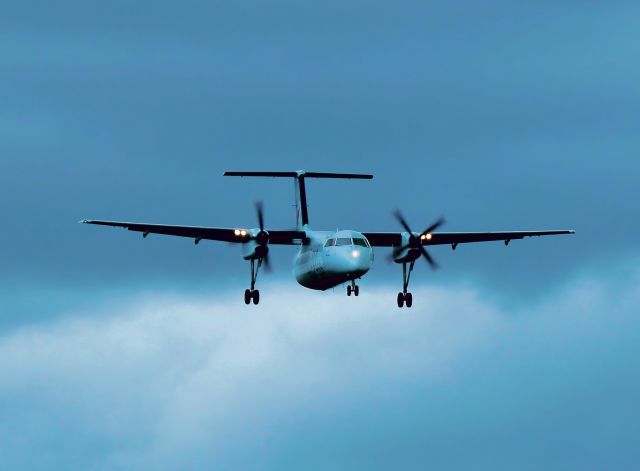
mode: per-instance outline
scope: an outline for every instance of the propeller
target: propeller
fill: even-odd
[[[261,201],[256,201],[255,205],[256,209],[259,226],[260,230],[264,232],[264,217],[263,202]]]
[[[256,201],[255,205],[260,232],[256,236],[256,240],[259,244],[264,246],[267,250],[265,254],[262,258],[265,270],[270,273],[272,270],[269,259],[269,254],[267,245],[268,243],[268,233],[264,229],[264,206],[262,201]]]
[[[426,250],[421,241],[426,237],[430,237],[430,234],[445,223],[445,219],[442,217],[433,223],[417,236],[414,233],[400,211],[401,210],[396,210],[393,214],[402,227],[409,233],[409,243],[399,249],[404,250],[410,247],[419,249],[421,254],[433,270],[440,268],[437,263]]]

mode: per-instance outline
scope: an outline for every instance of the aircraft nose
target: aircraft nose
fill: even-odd
[[[346,253],[344,257],[345,260],[350,269],[355,271],[364,270],[368,269],[368,259],[367,255],[363,249],[357,248],[353,248]]]

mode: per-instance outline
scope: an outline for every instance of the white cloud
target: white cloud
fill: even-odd
[[[449,436],[449,446],[475,432],[489,436],[503,430],[570,426],[561,416],[558,423],[536,410],[563,410],[572,394],[580,393],[613,366],[623,368],[624,356],[615,350],[621,345],[637,353],[630,337],[640,303],[637,282],[614,287],[596,279],[579,281],[535,305],[509,313],[468,287],[422,288],[414,290],[415,308],[399,310],[395,306],[395,290],[381,289],[353,298],[330,293],[312,293],[276,285],[263,287],[261,305],[245,307],[237,293],[206,297],[172,296],[120,301],[120,305],[76,314],[50,324],[29,327],[0,336],[0,399],[2,422],[0,451],[14,467],[46,468],[52,466],[105,469],[149,467],[175,469],[215,465],[236,469],[297,467],[310,461],[322,469],[337,463],[384,467],[385,459],[410,459],[421,448],[402,434],[438,443]],[[436,461],[447,445],[429,457]],[[576,417],[576,424],[588,419],[588,415]],[[30,453],[35,447],[43,451],[42,456]],[[401,458],[396,447],[407,447]],[[583,364],[600,359],[601,364]]]

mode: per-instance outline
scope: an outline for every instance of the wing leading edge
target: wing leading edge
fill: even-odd
[[[422,245],[439,245],[448,244],[455,246],[461,243],[486,242],[489,241],[503,241],[508,244],[511,240],[531,237],[571,234],[576,232],[572,230],[550,230],[548,231],[521,231],[499,232],[442,232],[429,234],[426,238],[422,240]],[[363,232],[363,234],[369,241],[372,246],[388,247],[402,244],[402,233],[398,232]],[[414,234],[419,237],[421,234]]]
[[[247,229],[231,228],[203,227],[148,224],[113,221],[89,220],[84,220],[80,223],[124,228],[130,231],[142,232],[144,237],[150,234],[157,234],[191,238],[197,243],[201,240],[205,240],[224,241],[234,243],[239,243],[246,242],[249,238]],[[304,232],[296,231],[276,230],[274,231],[269,231],[269,243],[283,245],[299,245],[306,237]]]
[[[189,238],[193,238],[197,243],[202,240],[224,241],[234,243],[246,242],[248,238],[246,229],[149,224],[114,221],[92,220],[83,220],[81,223],[125,228],[130,231],[142,232],[144,237],[150,234],[157,234]],[[528,237],[574,234],[574,230],[550,230],[548,231],[521,231],[499,232],[446,232],[432,233],[429,238],[422,240],[422,245],[435,245],[468,243],[494,241],[503,241],[507,243],[512,240]],[[298,245],[307,238],[305,232],[292,230],[269,230],[269,243],[279,245]],[[397,246],[402,244],[402,232],[362,232],[372,246],[385,247]]]

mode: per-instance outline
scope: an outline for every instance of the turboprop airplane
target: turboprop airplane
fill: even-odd
[[[197,246],[202,240],[224,241],[241,244],[243,258],[250,262],[250,287],[244,291],[244,304],[259,304],[260,292],[255,287],[258,274],[261,267],[269,268],[269,245],[288,245],[299,246],[293,262],[293,274],[298,283],[308,289],[325,290],[348,282],[346,290],[348,296],[358,296],[360,290],[356,281],[365,275],[370,269],[374,260],[373,247],[388,247],[393,261],[402,265],[402,289],[397,296],[397,305],[411,307],[413,303],[412,293],[408,291],[410,279],[416,261],[421,257],[435,270],[438,266],[427,250],[426,246],[448,244],[454,251],[459,244],[502,240],[506,246],[511,240],[534,236],[573,234],[572,230],[522,231],[498,232],[435,232],[445,223],[444,219],[440,218],[421,232],[414,232],[398,210],[393,214],[404,231],[398,232],[360,232],[352,230],[326,231],[317,231],[310,229],[305,184],[307,179],[319,178],[328,179],[372,179],[373,175],[364,174],[297,172],[225,172],[223,176],[248,177],[272,177],[293,179],[295,187],[296,230],[266,230],[262,203],[256,203],[258,227],[252,228],[239,227],[231,228],[180,226],[94,220],[83,220],[82,223],[126,228],[131,231],[142,232],[144,239],[150,234],[158,234],[192,238]]]

